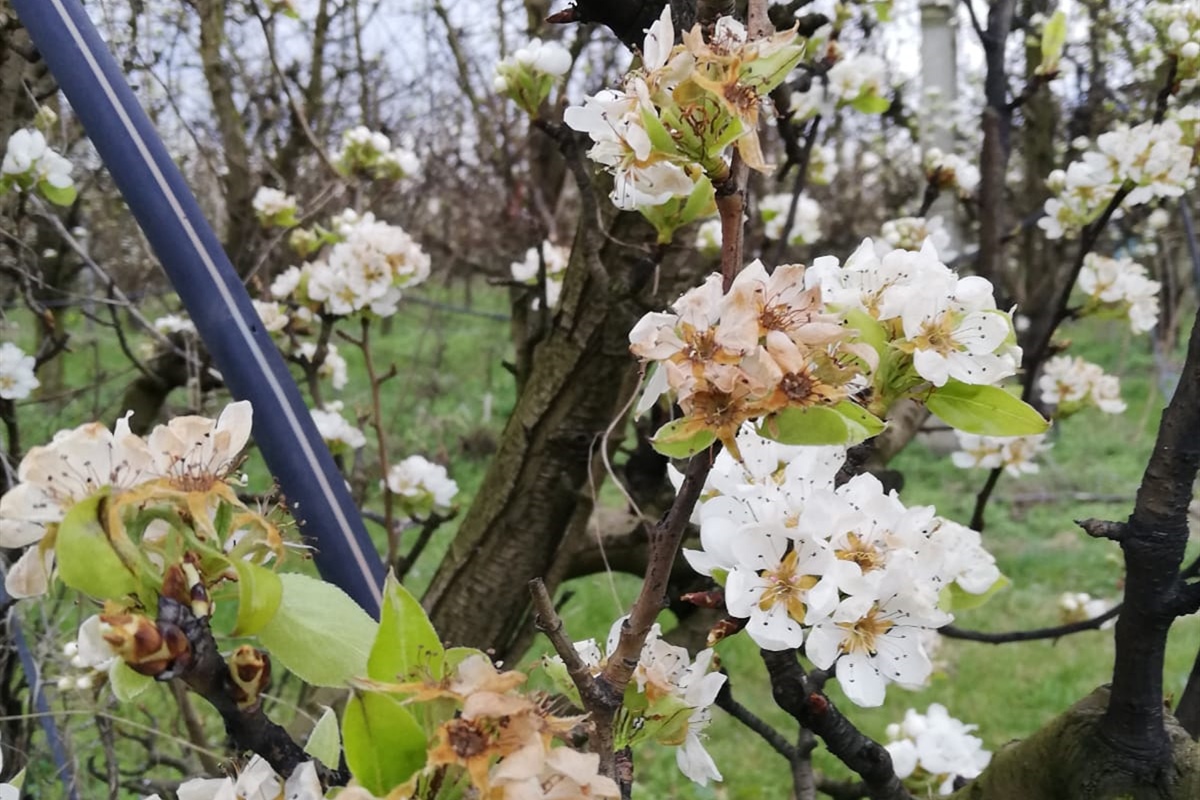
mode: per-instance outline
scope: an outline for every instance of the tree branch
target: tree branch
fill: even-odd
[[[773,651],[761,650],[761,655],[769,673],[774,697],[778,705],[804,726],[822,739],[829,751],[863,779],[869,797],[873,800],[913,800],[895,774],[889,754],[885,748],[859,731],[813,683],[797,659],[795,650]]]

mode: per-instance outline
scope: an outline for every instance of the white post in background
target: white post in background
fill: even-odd
[[[953,112],[958,92],[958,77],[957,18],[954,0],[920,0],[921,23],[922,95],[921,101],[922,145],[925,150],[935,147],[946,153],[954,152]],[[951,192],[943,192],[929,212],[929,216],[942,215],[952,248],[957,253],[962,253],[962,227],[957,215],[956,200]]]

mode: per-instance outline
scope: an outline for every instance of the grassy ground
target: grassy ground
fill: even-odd
[[[1089,410],[1055,427],[1054,444],[1038,476],[1002,479],[990,508],[985,540],[1013,584],[983,607],[960,615],[959,626],[994,631],[1058,623],[1057,596],[1066,590],[1114,598],[1120,591],[1121,565],[1115,544],[1088,539],[1071,521],[1088,516],[1123,518],[1131,508],[1133,493],[1151,447],[1163,398],[1146,338],[1133,338],[1113,324],[1078,325],[1067,333],[1078,342],[1074,351],[1121,375],[1128,411],[1117,418]],[[417,452],[446,461],[461,487],[464,508],[481,481],[491,447],[513,402],[512,381],[499,362],[509,354],[507,323],[493,316],[507,311],[504,291],[476,285],[472,296],[459,289],[429,288],[397,318],[376,355],[381,364],[395,363],[400,373],[385,389],[386,424],[393,460]],[[928,690],[915,694],[892,688],[885,708],[860,712],[843,703],[867,733],[878,736],[910,706],[923,710],[931,702],[943,702],[954,716],[979,725],[979,734],[992,749],[1030,732],[1107,679],[1112,657],[1109,632],[1088,632],[1061,640],[1001,646],[946,641],[937,656],[940,668]],[[727,780],[715,787],[696,788],[676,771],[673,751],[650,747],[637,754],[638,786],[634,795],[643,798],[754,798],[786,796],[789,781],[785,763],[719,710],[709,731],[709,748]],[[68,316],[65,323],[78,333],[76,346],[63,360],[63,385],[73,391],[50,387],[41,401],[22,404],[19,410],[26,446],[89,417],[110,421],[119,413],[120,392],[134,375],[104,330],[88,331],[78,318]],[[966,522],[985,474],[953,468],[948,457],[914,444],[894,462],[907,478],[903,498],[910,504],[935,504],[944,515]],[[630,577],[600,575],[577,582],[563,615],[574,637],[604,636],[612,620],[625,611],[638,586]],[[772,705],[765,673],[749,640],[738,637],[719,646],[740,700],[785,731],[795,731]],[[1167,665],[1167,692],[1180,693],[1200,641],[1200,624],[1193,618],[1177,625]],[[410,577],[415,590],[425,585],[456,525],[449,524]],[[361,380],[340,395],[349,410],[366,410],[370,400]],[[52,639],[40,643],[49,681],[64,667]],[[340,345],[356,377],[362,374],[361,362],[348,344]],[[1077,503],[1077,493],[1114,496],[1113,502]],[[66,697],[56,702],[78,708],[83,698]],[[172,400],[178,410],[187,406],[182,394]],[[817,756],[821,764],[836,772],[837,765]],[[80,717],[79,730],[91,723]]]

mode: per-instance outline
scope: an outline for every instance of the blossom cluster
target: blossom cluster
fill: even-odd
[[[1043,434],[1005,437],[983,436],[956,431],[960,449],[952,454],[951,458],[954,465],[964,469],[994,469],[1003,468],[1005,472],[1015,477],[1025,474],[1035,474],[1041,469],[1035,458],[1053,446],[1046,442]]]
[[[1116,376],[1106,374],[1103,368],[1080,357],[1064,356],[1051,357],[1045,364],[1038,381],[1041,403],[1056,406],[1056,416],[1062,417],[1088,406],[1095,406],[1104,413],[1119,414],[1126,410],[1126,405],[1121,398],[1119,380]]]
[[[550,704],[536,694],[517,691],[527,677],[516,671],[499,672],[486,655],[479,653],[466,657],[446,679],[395,685],[388,690],[413,695],[416,701],[442,700],[451,702],[458,708],[451,718],[439,725],[430,740],[425,769],[387,797],[403,800],[417,796],[416,785],[426,774],[449,767],[462,768],[474,789],[473,796],[495,800],[555,800],[559,798],[617,798],[621,795],[615,781],[599,774],[599,755],[552,744],[555,739],[563,739],[582,719],[578,717],[559,717],[549,713]]]
[[[570,52],[558,42],[541,40],[535,38],[497,64],[493,85],[495,92],[511,97],[522,109],[536,116],[539,107],[547,98],[555,82],[567,73],[572,63]]]
[[[69,205],[75,198],[75,186],[71,175],[72,163],[49,146],[42,132],[36,129],[18,129],[9,138],[3,159],[0,163],[0,192],[12,187],[20,191],[28,191],[35,188],[52,202],[61,205]]]
[[[972,196],[978,186],[981,176],[977,166],[962,156],[952,153],[947,153],[937,148],[930,148],[924,155],[923,163],[926,179],[944,190],[952,189],[965,198]]]
[[[678,746],[676,757],[677,767],[690,779],[704,787],[711,780],[722,780],[721,773],[703,745],[703,734],[711,719],[711,707],[727,677],[715,670],[715,652],[710,648],[702,649],[693,660],[686,648],[670,644],[661,638],[661,627],[655,623],[643,646],[616,728],[619,748],[651,739],[667,745]],[[611,626],[603,653],[594,638],[575,643],[575,648],[594,675],[599,675],[616,648],[626,618],[622,617]],[[555,657],[547,662],[547,671],[564,693],[578,701],[578,692],[568,676],[561,658]]]
[[[920,251],[892,250],[878,256],[875,244],[867,238],[843,266],[835,257],[819,257],[807,271],[802,265],[783,265],[769,275],[757,260],[742,271],[723,294],[721,276],[714,275],[673,303],[672,311],[646,314],[629,333],[632,353],[658,366],[640,406],[643,410],[668,387],[686,416],[672,424],[669,442],[708,444],[697,437],[705,431],[736,451],[735,433],[746,420],[763,418],[762,429],[789,439],[780,429],[784,415],[823,406],[870,430],[895,399],[947,385],[952,379],[960,383],[991,386],[1015,372],[1021,356],[1009,313],[997,310],[990,282],[978,276],[960,278],[939,260],[933,243],[927,240]],[[791,441],[795,444],[843,443],[839,441]]]
[[[395,495],[402,513],[412,519],[424,519],[433,514],[443,514],[451,510],[458,491],[458,485],[449,475],[445,467],[430,461],[419,455],[413,455],[391,466],[385,480],[381,482],[382,486]]]
[[[255,754],[246,766],[235,777],[213,778],[198,778],[185,781],[178,787],[178,797],[190,800],[265,800],[271,798],[286,798],[290,800],[322,800],[325,796],[314,762],[308,761],[297,766],[286,780],[276,773],[267,761]],[[143,800],[160,800],[159,795],[153,794]]]
[[[510,271],[514,281],[530,285],[536,285],[544,263],[545,275],[545,297],[550,307],[556,306],[562,289],[562,284],[570,257],[570,249],[545,240],[540,247],[529,248],[521,261],[513,261],[510,266]],[[533,306],[536,310],[540,305],[540,298],[535,298]]]
[[[889,88],[887,80],[888,66],[882,58],[869,52],[841,57],[824,75],[815,77],[809,89],[803,92],[793,92],[790,101],[790,108],[796,120],[805,120],[818,115],[829,115],[837,108],[849,106],[865,113],[882,113],[890,106],[886,97]]]
[[[369,312],[379,316],[389,316],[395,313],[404,288],[409,288],[425,281],[430,273],[430,258],[403,228],[376,219],[373,214],[367,213],[345,229],[345,233],[319,258],[300,267],[293,266],[276,277],[271,286],[271,294],[278,300],[289,300],[316,312],[337,316],[345,316],[361,312]]]
[[[991,282],[979,276],[960,277],[940,260],[933,241],[927,238],[919,251],[897,249],[880,255],[874,243],[867,238],[842,266],[831,256],[816,259],[804,277],[807,285],[820,288],[826,306],[840,314],[859,311],[880,323],[892,349],[911,356],[911,366],[920,378],[941,387],[951,378],[966,384],[993,385],[1016,372],[1022,354],[1015,341],[1010,313],[997,310]],[[904,369],[895,370],[896,379],[904,380]]]
[[[1194,78],[1200,70],[1200,5],[1195,2],[1165,2],[1160,0],[1149,4],[1146,10],[1146,18],[1160,30],[1164,55],[1175,57],[1178,77],[1182,79]]]
[[[252,207],[260,223],[264,226],[290,227],[296,224],[297,202],[295,197],[280,190],[264,186],[258,189],[252,201]]]
[[[1151,331],[1158,322],[1160,282],[1149,279],[1147,270],[1143,265],[1128,258],[1115,258],[1089,253],[1079,274],[1077,286],[1089,298],[1085,313],[1098,310],[1112,311],[1128,317],[1131,330],[1136,334]]]
[[[317,368],[317,374],[320,378],[329,380],[332,386],[336,390],[344,389],[349,380],[347,363],[335,344],[329,342],[326,346],[324,356]],[[302,342],[296,347],[295,354],[300,358],[305,360],[311,365],[317,357],[318,345],[314,342]]]
[[[949,233],[946,229],[941,215],[928,218],[920,217],[903,217],[885,221],[881,227],[880,239],[876,241],[877,250],[883,248],[885,253],[893,249],[919,251],[926,240],[930,240],[938,253],[947,258],[951,256],[950,246],[951,242]]]
[[[587,155],[614,174],[613,202],[622,209],[661,205],[673,198],[688,198],[699,186],[702,175],[715,180],[728,174],[728,147],[736,146],[747,164],[753,169],[766,170],[756,130],[760,107],[771,90],[783,81],[805,52],[794,30],[751,41],[744,26],[732,17],[719,17],[707,42],[699,25],[682,35],[683,44],[677,45],[669,6],[647,32],[642,51],[642,68],[627,75],[623,89],[607,89],[566,110],[563,121],[571,128],[587,133],[595,143]]]
[[[1056,170],[1047,177],[1047,188],[1055,195],[1045,201],[1044,216],[1037,222],[1049,239],[1074,236],[1100,216],[1122,187],[1132,187],[1123,203],[1128,207],[1145,204],[1157,199],[1180,197],[1189,186],[1194,142],[1186,141],[1183,128],[1173,119],[1160,123],[1148,122],[1103,133],[1095,140],[1095,149],[1084,153],[1080,159],[1069,164],[1066,170]]]
[[[930,677],[932,666],[922,635],[951,621],[952,598],[957,594],[982,595],[1003,579],[976,531],[936,516],[933,507],[906,507],[869,473],[857,476],[837,487],[834,480],[846,457],[841,447],[788,447],[760,438],[749,427],[739,434],[742,462],[723,452],[717,458],[694,517],[700,528],[701,550],[683,550],[691,567],[724,583],[726,606],[731,616],[746,619],[746,632],[762,649],[779,650],[804,646],[806,655],[820,669],[835,669],[838,682],[852,703],[874,707],[883,703],[888,683],[919,687]]]
[[[1094,598],[1086,592],[1064,592],[1059,598],[1058,605],[1063,623],[1081,622],[1093,619],[1104,614],[1114,607],[1115,601],[1102,598]],[[1116,624],[1114,619],[1104,623],[1101,627],[1111,627]]]
[[[771,194],[763,197],[759,202],[759,212],[765,224],[764,232],[767,239],[774,241],[785,239],[788,245],[801,245],[812,244],[819,240],[822,233],[820,225],[821,217],[821,206],[813,199],[805,195],[800,195],[797,200],[796,214],[791,227],[785,234],[784,228],[792,200],[791,194]]]
[[[395,180],[415,176],[420,171],[420,161],[412,150],[401,146],[394,146],[389,137],[382,133],[360,125],[343,132],[340,148],[332,156],[333,163],[342,174],[349,175],[362,173],[379,180]]]
[[[10,595],[21,598],[44,594],[55,562],[55,541],[58,528],[72,507],[106,489],[127,494],[135,504],[141,504],[139,489],[203,494],[209,492],[236,505],[240,505],[226,481],[250,435],[252,409],[247,401],[230,404],[216,421],[198,416],[179,417],[157,427],[145,438],[132,434],[126,414],[111,431],[101,423],[90,423],[56,434],[50,444],[32,447],[18,465],[17,484],[0,498],[0,547],[28,548],[9,570],[5,585]],[[210,541],[222,541],[209,514],[215,510],[210,504],[192,509],[193,521]],[[279,544],[277,532],[267,532],[271,549]],[[241,537],[235,530],[225,541],[230,544]],[[142,544],[152,549],[147,532]]]
[[[319,433],[333,454],[349,454],[365,446],[366,438],[362,430],[355,426],[342,415],[343,404],[340,400],[324,404],[320,409],[311,409],[311,414]]]
[[[885,746],[889,753],[897,776],[914,787],[937,787],[938,795],[949,795],[954,791],[956,779],[971,779],[980,775],[991,759],[991,752],[984,749],[982,739],[972,734],[978,726],[965,724],[950,715],[944,706],[934,702],[923,715],[914,709],[907,710],[903,722],[889,725],[887,731],[889,741]]]
[[[11,400],[21,400],[27,397],[40,385],[35,375],[36,360],[33,356],[27,355],[12,342],[4,342],[0,347],[0,399]]]
[[[857,388],[851,382],[862,372],[857,362],[870,360],[875,354],[869,348],[844,343],[844,331],[836,317],[823,311],[819,289],[805,289],[802,265],[780,266],[770,276],[758,260],[739,273],[727,295],[722,290],[722,277],[715,274],[675,302],[672,313],[648,313],[630,332],[631,352],[643,359],[658,362],[657,380],[646,392],[650,401],[669,386],[686,416],[678,434],[683,439],[706,430],[736,451],[735,433],[746,420],[765,416],[790,406],[832,405],[847,398]]]

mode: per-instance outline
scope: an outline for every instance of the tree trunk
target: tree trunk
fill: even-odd
[[[1157,785],[1151,785],[1121,769],[1122,759],[1113,759],[1112,747],[1098,730],[1109,703],[1109,689],[1102,686],[1027,739],[1007,745],[999,750],[983,774],[953,795],[951,800],[1116,800],[1191,800],[1200,797],[1200,748],[1173,718],[1167,717],[1167,729],[1173,752],[1173,767]]]
[[[528,611],[527,581],[549,575],[569,529],[590,515],[593,503],[587,480],[603,474],[597,460],[604,433],[635,389],[638,370],[628,350],[628,332],[652,300],[640,290],[652,276],[654,265],[647,257],[654,233],[636,213],[616,215],[600,255],[604,274],[588,268],[582,233],[574,246],[560,308],[556,312],[550,331],[534,352],[532,368],[483,483],[424,599],[436,629],[452,644],[491,648],[503,656],[519,633]],[[674,287],[689,281],[681,269],[664,266],[662,274],[675,276],[671,287],[658,290],[661,299],[672,299]],[[629,245],[634,242],[645,242],[646,248]]]

